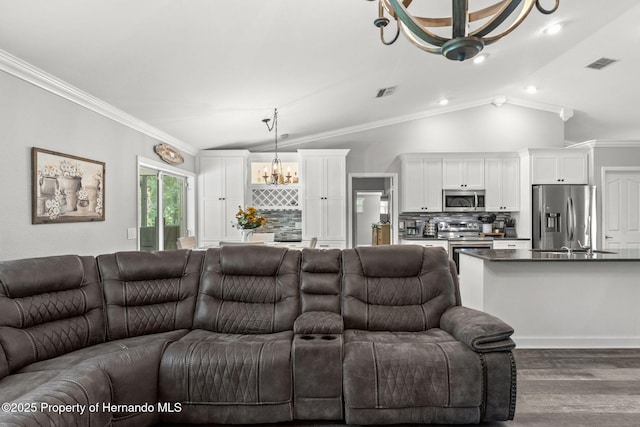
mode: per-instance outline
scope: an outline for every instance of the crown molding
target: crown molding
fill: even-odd
[[[582,142],[573,144],[567,147],[569,148],[636,148],[640,147],[640,140],[590,140]]]
[[[171,145],[191,155],[196,155],[198,150],[186,143],[113,106],[85,92],[7,52],[0,49],[0,70],[74,103],[104,116],[121,124],[157,140]]]

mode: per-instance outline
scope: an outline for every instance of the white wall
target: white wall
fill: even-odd
[[[136,250],[136,240],[127,240],[127,227],[137,227],[137,172],[136,155],[157,159],[153,147],[158,141],[8,74],[0,72],[0,174],[0,260],[63,254],[93,255],[125,250]],[[106,162],[105,197],[105,222],[99,222],[31,225],[31,150],[33,146],[100,161]],[[180,168],[190,171],[195,171],[195,157],[185,154],[185,163]]]
[[[314,142],[309,148],[347,148],[351,149],[347,159],[347,172],[399,172],[399,163],[397,156],[402,153],[435,152],[495,152],[499,151],[514,152],[526,148],[557,148],[564,147],[564,123],[556,113],[548,112],[506,104],[499,108],[489,105],[443,114],[352,134]]]

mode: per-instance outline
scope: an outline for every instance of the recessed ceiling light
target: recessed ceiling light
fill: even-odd
[[[530,85],[525,88],[525,91],[530,94],[535,94],[537,91],[538,90],[536,86],[534,85]]]
[[[484,55],[479,55],[474,58],[473,61],[474,64],[479,64],[483,63],[487,59],[487,55],[486,55],[482,54]]]
[[[556,23],[546,27],[543,29],[543,33],[549,35],[555,35],[559,33],[562,29],[562,24],[558,23]]]
[[[449,102],[449,100],[445,98],[444,98],[440,100],[439,103],[440,106],[446,106]]]

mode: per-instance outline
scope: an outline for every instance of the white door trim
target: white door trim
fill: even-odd
[[[398,173],[348,173],[348,206],[347,213],[348,217],[347,224],[347,248],[351,248],[353,243],[353,178],[391,178],[392,208],[391,224],[392,226],[392,244],[399,244],[398,235],[398,206]]]
[[[606,182],[607,174],[611,172],[635,172],[640,174],[640,167],[632,166],[624,166],[616,167],[611,166],[607,167],[602,167],[601,170],[601,200],[599,204],[601,208],[601,216],[602,220],[600,228],[599,237],[599,243],[598,247],[605,248],[605,224],[607,224],[606,211],[604,204],[604,202],[606,199]]]

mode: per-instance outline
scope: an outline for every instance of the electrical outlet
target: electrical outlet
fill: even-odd
[[[128,240],[132,240],[137,238],[137,228],[127,228],[127,238]]]

